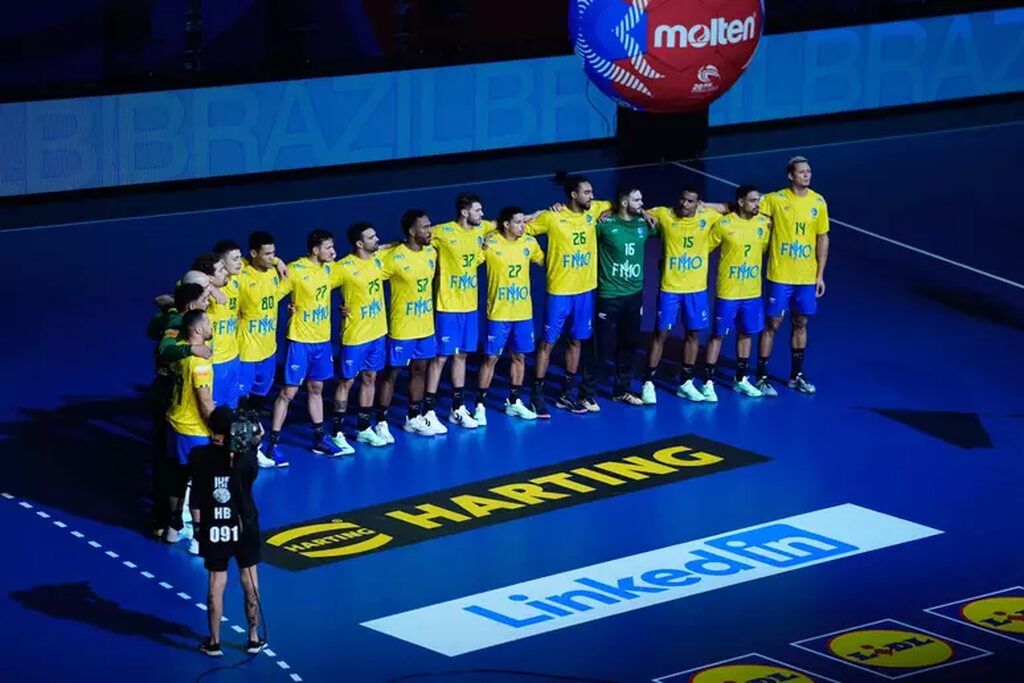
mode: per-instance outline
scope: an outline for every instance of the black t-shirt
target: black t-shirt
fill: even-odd
[[[192,483],[192,506],[200,510],[202,535],[200,540],[208,547],[236,542],[243,538],[250,539],[259,536],[258,513],[252,495],[252,486],[258,474],[258,469],[255,448],[231,457],[230,452],[225,446],[211,444],[194,448],[189,455]]]

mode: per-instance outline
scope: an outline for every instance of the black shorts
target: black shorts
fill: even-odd
[[[181,499],[184,498],[190,478],[190,471],[188,465],[183,465],[176,461],[165,457],[161,463],[158,475],[163,481],[162,489],[165,495]]]
[[[261,560],[261,546],[258,534],[254,537],[243,538],[239,541],[234,543],[209,543],[201,545],[201,554],[204,559],[204,567],[210,572],[222,572],[227,571],[231,559],[234,559],[239,569],[243,569],[254,566]]]

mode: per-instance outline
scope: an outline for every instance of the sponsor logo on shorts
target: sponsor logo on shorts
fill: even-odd
[[[266,532],[265,559],[272,564],[291,570],[303,570],[331,562],[462,532],[701,476],[768,461],[767,457],[694,435],[686,435],[575,459],[543,467],[360,509],[337,513],[323,518]],[[356,550],[335,554],[309,554],[308,548],[293,543],[297,531],[311,528],[333,533],[334,527],[327,528],[322,525],[340,524],[341,520],[360,529],[369,529],[388,538],[387,543],[358,545]]]

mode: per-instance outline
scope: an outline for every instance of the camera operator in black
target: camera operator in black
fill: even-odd
[[[211,444],[194,448],[189,455],[192,480],[192,497],[190,507],[200,513],[194,520],[205,567],[209,572],[209,587],[207,600],[210,637],[200,645],[200,650],[209,656],[221,656],[220,627],[229,560],[234,558],[239,568],[241,582],[245,595],[245,608],[248,625],[247,653],[256,654],[267,645],[258,635],[260,616],[257,567],[260,557],[260,536],[257,510],[252,495],[252,486],[258,474],[257,447],[262,436],[262,429],[255,422],[246,438],[239,443],[232,433],[238,431],[239,418],[228,406],[220,406],[213,411],[209,420]]]

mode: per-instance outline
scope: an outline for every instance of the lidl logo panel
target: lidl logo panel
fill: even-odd
[[[769,657],[754,653],[654,678],[652,683],[837,683],[834,680]]]
[[[961,624],[970,626],[1019,643],[1024,643],[1024,587],[1014,587],[929,608],[925,611]]]
[[[289,570],[302,570],[448,535],[702,476],[769,461],[767,457],[694,435],[684,435],[569,461],[379,505],[347,511],[269,531],[264,536],[264,559],[270,563]]]
[[[800,641],[793,645],[843,663],[893,680],[970,661],[991,654],[987,651],[895,620],[887,619]]]
[[[631,611],[941,534],[938,530],[851,504],[845,504],[580,568],[364,622],[364,626],[448,656],[454,656],[614,616]]]

